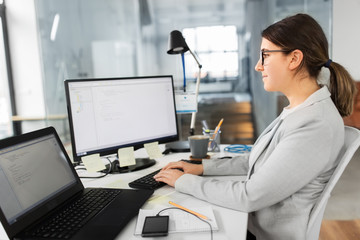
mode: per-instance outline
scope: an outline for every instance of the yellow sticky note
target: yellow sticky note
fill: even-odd
[[[150,159],[154,159],[159,158],[163,156],[158,144],[158,142],[154,142],[150,143],[144,144],[144,146]]]
[[[112,182],[106,185],[107,188],[127,188],[128,186],[127,182],[123,181],[125,180],[120,179],[119,180]]]
[[[81,158],[88,172],[95,172],[100,171],[106,169],[105,165],[101,159],[100,158],[100,154],[95,154],[91,155],[85,156]]]
[[[134,152],[134,148],[132,147],[126,147],[128,148],[124,148],[118,149],[118,158],[120,166],[120,167],[124,167],[134,165],[136,164],[135,156]]]

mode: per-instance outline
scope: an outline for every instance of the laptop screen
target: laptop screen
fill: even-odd
[[[18,218],[35,208],[55,195],[70,186],[76,183],[76,179],[58,142],[54,134],[50,134],[38,138],[0,149],[0,206],[9,224],[10,225],[16,222]]]

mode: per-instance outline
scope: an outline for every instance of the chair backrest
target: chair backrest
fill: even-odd
[[[345,126],[345,141],[340,153],[339,156],[341,158],[339,163],[334,172],[316,203],[311,213],[309,221],[306,235],[308,240],[313,240],[319,238],[320,229],[323,216],[327,202],[334,187],[350,161],[360,145],[360,131],[352,127]]]

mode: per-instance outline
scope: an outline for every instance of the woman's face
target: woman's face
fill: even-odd
[[[289,65],[289,57],[285,53],[281,52],[263,52],[264,58],[264,63],[262,66],[262,61],[261,52],[260,53],[260,57],[255,67],[255,70],[262,73],[262,77],[264,85],[264,89],[267,91],[275,91],[284,92],[289,86],[290,82],[288,82],[289,78],[288,63]],[[263,37],[261,45],[261,51],[273,50],[281,50],[281,48],[264,38]]]

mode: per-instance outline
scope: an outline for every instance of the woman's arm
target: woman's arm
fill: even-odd
[[[241,155],[243,156],[238,156],[231,159],[221,159],[207,160],[203,160],[203,164],[195,164],[189,163],[182,161],[174,162],[170,163],[163,168],[154,178],[158,181],[164,182],[171,186],[175,187],[175,183],[178,178],[185,174],[200,175],[246,175],[248,170],[248,155]]]
[[[236,156],[230,159],[221,159],[207,160],[203,160],[203,175],[215,175],[222,176],[227,175],[225,176],[232,175],[245,175],[248,173],[249,165],[249,154],[246,154],[242,155]]]
[[[322,191],[323,188],[331,174],[329,170],[335,166],[336,158],[343,141],[343,136],[329,127],[323,126],[321,122],[318,124],[311,124],[300,129],[296,129],[284,135],[280,142],[266,151],[270,151],[260,168],[256,169],[247,181],[243,182],[239,181],[219,180],[212,179],[186,174],[180,175],[175,183],[175,187],[178,191],[189,194],[212,203],[246,212],[252,212],[272,205],[281,201],[304,188],[304,193],[313,196]]]

